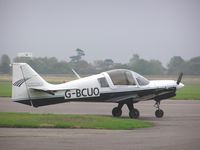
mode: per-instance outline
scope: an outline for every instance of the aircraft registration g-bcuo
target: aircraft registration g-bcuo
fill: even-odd
[[[176,90],[185,86],[181,83],[182,73],[179,76],[177,81],[171,80],[156,80],[150,81],[135,72],[129,70],[123,69],[119,69],[103,72],[99,74],[87,77],[81,78],[75,73],[79,78],[79,79],[71,81],[66,83],[58,84],[51,84],[47,82],[26,63],[13,63],[12,96],[13,101],[32,106],[36,107],[54,104],[73,101],[90,102],[109,102],[116,103],[119,105],[113,109],[111,114],[115,117],[119,117],[122,113],[122,108],[125,104],[128,106],[130,118],[138,118],[140,114],[138,110],[134,108],[134,104],[140,101],[151,100],[155,100],[155,107],[158,109],[154,112],[157,118],[163,117],[164,113],[162,109],[159,108],[161,100],[170,98],[176,95]]]

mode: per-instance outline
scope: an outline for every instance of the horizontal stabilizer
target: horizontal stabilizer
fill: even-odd
[[[59,91],[64,91],[67,89],[65,88],[61,88],[51,87],[55,85],[51,85],[51,83],[49,87],[45,86],[47,87],[30,87],[28,88],[33,90],[42,92],[47,93],[52,95],[56,95],[54,94]],[[69,88],[72,89],[78,89],[76,88]]]

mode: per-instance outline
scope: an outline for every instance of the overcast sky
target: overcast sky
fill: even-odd
[[[32,52],[35,57],[54,56],[62,60],[69,60],[69,56],[75,55],[75,49],[78,48],[85,50],[86,56],[83,58],[91,61],[101,59],[111,58],[116,62],[120,62],[124,63],[128,62],[132,55],[136,53],[146,59],[159,59],[165,65],[173,55],[181,56],[186,60],[196,56],[200,56],[200,0],[0,0],[0,55],[5,53],[12,57],[16,56],[18,52]]]

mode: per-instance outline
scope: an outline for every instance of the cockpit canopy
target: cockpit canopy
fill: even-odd
[[[149,81],[147,79],[140,75],[132,71],[124,69],[117,69],[115,70],[107,71],[107,72],[111,79],[114,85],[135,85],[138,83],[141,87],[142,86],[149,84]],[[137,80],[137,83],[136,82]]]

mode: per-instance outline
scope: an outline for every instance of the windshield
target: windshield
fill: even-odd
[[[138,74],[136,75],[136,79],[139,85],[142,86],[150,84],[149,83],[149,81],[145,78],[142,76]]]

